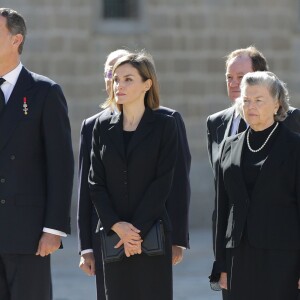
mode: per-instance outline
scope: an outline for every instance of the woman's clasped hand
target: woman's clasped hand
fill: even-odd
[[[141,245],[143,240],[142,240],[140,234],[139,236],[140,230],[135,227],[130,223],[126,222],[119,222],[115,224],[114,224],[112,228],[112,230],[116,232],[120,238],[120,240],[115,246],[115,248],[118,248],[124,245],[124,248],[125,254],[128,258],[129,257],[136,254],[141,254],[142,252]]]

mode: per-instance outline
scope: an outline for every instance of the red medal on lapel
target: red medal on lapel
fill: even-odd
[[[23,99],[23,110],[25,115],[29,114],[28,113],[28,110],[27,99],[25,96]]]

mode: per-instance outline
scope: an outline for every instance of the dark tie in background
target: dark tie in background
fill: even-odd
[[[247,125],[245,121],[244,122],[243,118],[240,118],[240,120],[237,133],[240,133],[246,130],[247,129]]]
[[[0,79],[0,115],[4,109],[5,105],[5,99],[4,94],[1,88],[1,86],[5,81],[5,79],[1,78]]]

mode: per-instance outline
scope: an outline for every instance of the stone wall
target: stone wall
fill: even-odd
[[[97,25],[98,7],[95,0],[2,0],[2,6],[12,7],[22,13],[26,19],[29,31],[22,61],[31,70],[49,76],[62,85],[69,104],[75,154],[77,158],[81,120],[99,111],[98,106],[105,98],[103,79],[103,64],[108,53],[120,47],[135,49],[145,48],[154,56],[160,82],[162,104],[178,110],[184,117],[193,159],[191,175],[192,192],[191,213],[191,226],[209,226],[213,200],[212,177],[206,154],[206,127],[205,122],[208,115],[229,106],[229,101],[226,96],[224,69],[224,55],[237,48],[255,45],[263,52],[268,59],[271,70],[278,74],[290,86],[293,106],[300,106],[298,78],[300,74],[300,49],[298,5],[297,0],[186,0],[141,0],[143,7],[143,19],[140,27],[127,32],[117,25],[107,28],[101,22]],[[73,210],[75,215],[77,197],[75,184]]]

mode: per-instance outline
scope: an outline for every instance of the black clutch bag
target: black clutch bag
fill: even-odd
[[[150,256],[160,255],[164,255],[164,232],[162,220],[158,220],[151,228],[147,234],[144,238],[142,245],[142,252]],[[100,228],[100,232],[102,251],[102,255],[104,263],[109,263],[119,261],[125,256],[124,250],[123,246],[117,249],[113,247],[118,243],[120,239],[118,235],[114,232],[108,235],[105,232],[103,228]]]

